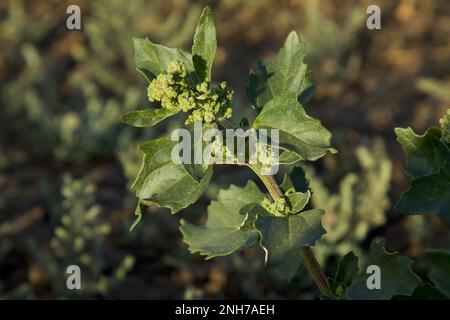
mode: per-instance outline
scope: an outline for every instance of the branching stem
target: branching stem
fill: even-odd
[[[309,246],[304,246],[306,247],[302,247],[302,252],[304,260],[304,264],[310,273],[319,289],[321,293],[329,298],[333,298],[334,296],[329,286],[327,278],[319,264],[316,259],[312,250]],[[274,200],[284,196],[278,185],[276,181],[272,175],[262,175],[258,167],[254,165],[248,165],[258,176],[264,184],[268,190]]]
[[[329,286],[327,278],[314,255],[313,250],[308,246],[304,246],[306,247],[302,247],[302,252],[304,260],[304,264],[313,278],[321,293],[327,297],[332,299],[334,296]],[[249,167],[255,172],[266,187],[274,200],[285,196],[279,187],[275,179],[272,175],[263,175],[258,165],[251,164],[247,164],[248,168]],[[222,127],[227,128],[233,128],[230,122],[225,119],[219,119],[219,123]]]

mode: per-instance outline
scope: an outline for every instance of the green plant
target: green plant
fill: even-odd
[[[309,61],[311,65],[318,68],[318,72],[323,72],[328,73],[328,77],[323,77],[324,79],[335,78],[342,81],[345,77],[349,77],[346,70],[350,54],[355,45],[355,41],[358,33],[364,25],[365,16],[363,8],[353,6],[347,10],[343,25],[340,25],[323,13],[320,7],[320,2],[312,0],[305,1],[305,11],[303,19],[305,22],[305,37],[309,45]]]
[[[397,141],[401,144],[406,155],[405,171],[411,178],[411,182],[408,190],[402,194],[395,207],[398,210],[409,214],[413,214],[433,212],[438,214],[445,221],[450,222],[450,115],[449,109],[440,121],[441,128],[430,128],[422,135],[418,135],[410,128],[396,128]]]
[[[189,40],[189,36],[193,29],[193,22],[201,9],[196,5],[189,5],[186,0],[178,0],[173,4],[180,8],[186,9],[185,16],[181,17],[181,10],[170,14],[162,20],[165,15],[162,9],[157,5],[141,0],[133,0],[126,2],[119,0],[100,0],[93,2],[87,2],[85,10],[87,13],[84,33],[87,39],[87,45],[78,44],[71,53],[78,63],[88,70],[90,76],[95,82],[120,96],[124,96],[130,86],[130,80],[134,80],[134,70],[133,53],[129,44],[131,35],[140,34],[149,29],[155,31],[156,37],[178,45],[182,45]],[[147,16],[150,11],[151,17]],[[124,74],[124,67],[127,68]]]
[[[255,182],[249,180],[244,188],[232,185],[226,190],[221,190],[216,199],[208,206],[208,221],[203,227],[181,220],[180,230],[192,253],[199,253],[208,259],[229,254],[258,245],[264,250],[266,263],[281,278],[292,279],[303,262],[320,290],[321,296],[328,299],[340,298],[355,299],[390,299],[397,296],[413,296],[416,290],[423,285],[420,278],[411,270],[412,260],[397,253],[388,253],[385,249],[384,240],[373,240],[366,266],[375,264],[383,269],[384,290],[369,290],[366,284],[370,274],[358,266],[358,258],[352,253],[345,255],[341,261],[335,277],[328,279],[317,262],[311,247],[326,233],[320,222],[325,210],[312,208],[310,203],[311,191],[298,166],[285,173],[281,185],[277,181],[277,177],[266,174],[267,163],[259,159],[255,162],[250,162],[248,153],[243,156],[243,161],[236,161],[236,150],[220,143],[212,142],[212,155],[219,151],[232,159],[231,163],[250,167],[267,189],[271,197],[263,193]],[[223,112],[222,104],[231,107],[229,101],[232,96],[218,94],[211,78],[211,69],[217,45],[212,11],[206,7],[198,22],[193,42],[192,53],[154,43],[147,39],[134,38],[135,58],[138,69],[149,82],[150,101],[161,101],[161,107],[128,112],[122,118],[122,122],[138,127],[151,126],[177,113],[189,111],[187,131],[194,130],[190,120],[200,121],[208,128],[215,128],[221,131],[235,128],[227,118],[231,112]],[[296,33],[291,32],[277,55],[270,62],[257,62],[257,69],[251,71],[247,87],[247,95],[256,115],[250,127],[254,129],[275,129],[279,134],[280,157],[272,157],[272,148],[257,141],[255,149],[269,157],[269,164],[290,165],[303,161],[314,161],[329,153],[337,152],[330,146],[331,134],[319,121],[306,114],[305,110],[314,91],[309,68],[303,61],[305,54],[305,46]],[[139,173],[132,187],[139,201],[136,211],[137,218],[132,228],[139,222],[146,206],[154,205],[167,208],[176,213],[197,201],[205,191],[212,176],[213,165],[221,162],[203,162],[195,164],[173,161],[172,152],[179,143],[167,136],[143,143],[139,148],[144,154],[143,162]],[[249,127],[249,119],[240,119],[241,130]],[[212,113],[205,118],[205,111]],[[438,290],[430,285],[429,290]],[[364,207],[364,199],[359,204]]]
[[[54,236],[50,242],[50,252],[45,252],[33,241],[29,240],[29,247],[37,262],[45,272],[49,280],[53,296],[58,298],[81,297],[87,298],[100,294],[106,294],[121,283],[134,264],[134,257],[130,255],[124,255],[110,248],[105,238],[110,232],[112,227],[110,223],[102,221],[100,214],[101,208],[94,201],[95,186],[85,180],[76,180],[66,174],[63,178],[63,185],[61,191],[63,198],[62,205],[50,203],[52,220],[56,222],[54,230]],[[82,290],[67,290],[65,269],[72,264],[78,265],[82,271]]]
[[[328,189],[321,178],[317,176],[312,167],[304,166],[310,186],[313,192],[311,199],[313,206],[321,206],[326,212],[323,224],[328,233],[318,242],[316,250],[319,262],[325,263],[327,257],[334,255],[342,256],[349,251],[354,251],[360,258],[364,255],[359,244],[366,239],[369,232],[375,228],[383,225],[386,220],[386,211],[391,207],[388,195],[391,180],[392,168],[392,162],[387,156],[382,140],[378,138],[373,143],[371,147],[359,146],[355,153],[358,163],[358,168],[342,177],[339,184],[339,188],[336,192]],[[322,176],[328,175],[328,169]]]
[[[74,59],[74,67],[61,74],[60,68],[54,68],[54,62],[49,61],[47,43],[42,44],[42,40],[50,37],[55,23],[47,16],[34,19],[39,22],[30,27],[26,20],[34,18],[24,8],[20,1],[10,3],[7,18],[0,23],[0,39],[6,46],[2,58],[11,69],[18,72],[6,72],[5,80],[0,89],[0,99],[5,107],[0,110],[1,116],[2,132],[14,134],[19,131],[25,133],[19,137],[26,139],[25,143],[33,146],[32,150],[26,149],[28,157],[33,151],[42,155],[51,155],[60,160],[68,162],[83,163],[94,158],[107,158],[115,153],[117,139],[130,130],[117,124],[117,116],[140,102],[140,87],[129,85],[135,79],[134,68],[124,69],[123,65],[132,64],[132,51],[127,43],[129,36],[126,26],[132,17],[124,13],[123,7],[127,8],[126,12],[132,15],[138,10],[135,5],[125,7],[123,2],[115,1],[108,6],[106,1],[90,2],[87,10],[86,29],[83,33],[87,38],[86,43],[75,37],[66,36],[65,40],[71,43],[66,52],[57,50],[58,63],[67,59]],[[133,24],[130,32],[137,31],[142,32],[143,27],[141,22]],[[116,19],[110,20],[113,12]],[[34,130],[25,130],[31,126]],[[133,1],[139,5],[141,1]],[[105,92],[112,93],[105,96]]]
[[[396,209],[408,214],[422,214],[435,213],[446,222],[450,223],[450,141],[449,137],[450,127],[450,108],[440,120],[440,128],[430,128],[422,135],[418,135],[410,128],[396,128],[397,141],[401,144],[406,155],[405,171],[411,179],[409,188],[401,196],[395,206]],[[444,296],[450,297],[450,252],[442,250],[428,250],[420,260],[428,269],[429,277],[436,287],[433,289],[435,297]]]

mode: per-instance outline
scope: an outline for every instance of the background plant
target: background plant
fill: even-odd
[[[31,251],[35,257],[40,272],[49,278],[55,297],[76,298],[87,298],[113,290],[123,280],[134,264],[134,257],[130,255],[124,255],[110,249],[106,243],[106,237],[111,231],[111,224],[101,222],[100,207],[95,205],[93,197],[96,187],[85,180],[75,180],[66,174],[63,178],[62,194],[63,200],[61,205],[53,199],[52,219],[55,223],[54,235],[50,242],[51,253],[42,254],[42,249],[33,242],[29,243]],[[66,283],[66,275],[62,270],[73,264],[78,265],[82,271],[82,284],[83,290],[67,290]]]

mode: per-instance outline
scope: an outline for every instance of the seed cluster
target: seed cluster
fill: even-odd
[[[228,164],[232,163],[237,164],[238,160],[234,153],[225,145],[223,143],[220,139],[215,139],[211,145],[211,155],[217,163],[228,163]]]
[[[450,109],[448,109],[446,115],[442,116],[444,117],[440,119],[440,123],[442,130],[442,140],[445,142],[450,144]]]
[[[264,198],[261,204],[262,207],[275,216],[282,217],[287,216],[292,211],[290,206],[288,202],[287,202],[285,198],[278,198],[273,201],[273,202],[267,198]]]
[[[262,143],[259,141],[257,141],[255,147],[256,158],[258,163],[264,168],[270,168],[274,165],[278,163],[278,158],[272,146]]]
[[[188,117],[186,124],[196,121],[200,121],[206,123],[210,123],[219,117],[230,118],[232,115],[232,103],[233,91],[227,86],[226,81],[212,87],[208,81],[196,83],[189,75],[185,66],[177,60],[169,62],[167,71],[159,74],[150,84],[148,88],[148,97],[151,102],[156,101],[160,102],[162,107],[174,111],[181,110],[185,112],[193,111]]]

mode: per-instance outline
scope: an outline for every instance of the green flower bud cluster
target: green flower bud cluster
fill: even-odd
[[[232,103],[233,91],[227,85],[225,81],[215,86],[211,87],[208,81],[196,84],[188,75],[186,67],[178,61],[173,60],[169,63],[167,71],[160,74],[151,82],[148,88],[148,97],[151,102],[156,101],[160,102],[162,107],[174,111],[181,110],[185,112],[193,110],[186,121],[186,125],[195,121],[200,121],[206,123],[210,123],[218,117],[230,118],[232,115]]]
[[[444,117],[440,119],[440,123],[442,130],[442,140],[445,142],[450,144],[450,109],[448,109],[446,115],[442,116]]]
[[[223,143],[220,139],[215,139],[211,145],[211,156],[214,157],[217,163],[237,163],[238,160],[232,151],[226,146]]]
[[[278,198],[273,201],[273,202],[267,198],[264,198],[261,204],[262,207],[275,216],[280,217],[284,217],[290,214],[292,210],[289,204],[285,198]]]
[[[260,164],[265,168],[270,168],[274,165],[278,163],[278,159],[275,154],[271,145],[264,144],[259,141],[257,141],[255,147],[256,158],[259,164]]]
[[[180,109],[181,105],[180,101],[183,101],[185,108],[189,108],[185,104],[187,103],[187,99],[180,93],[188,93],[190,86],[190,82],[188,78],[188,73],[184,65],[176,61],[173,61],[169,63],[167,71],[160,74],[151,82],[148,88],[148,97],[151,102],[156,101],[161,102],[162,107],[174,111]],[[194,108],[195,103],[192,99],[191,104],[191,108]]]

